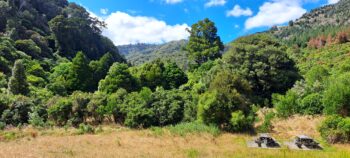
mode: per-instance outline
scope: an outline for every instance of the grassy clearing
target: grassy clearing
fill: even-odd
[[[78,129],[69,128],[65,129],[54,128],[38,130],[31,128],[25,128],[21,130],[16,129],[3,131],[0,131],[0,138],[8,137],[0,140],[0,157],[13,158],[17,157],[32,158],[42,157],[49,158],[53,157],[66,158],[74,157],[79,158],[94,157],[98,158],[131,157],[161,158],[165,157],[184,158],[200,158],[204,157],[233,158],[245,158],[249,157],[260,158],[350,158],[350,145],[329,145],[323,142],[322,145],[326,148],[322,151],[307,151],[291,150],[285,147],[276,150],[272,149],[247,148],[246,141],[253,139],[253,136],[242,134],[221,133],[215,128],[195,123],[184,123],[176,126],[172,126],[161,128],[153,128],[149,130],[133,130],[116,126],[106,126],[98,127],[100,132],[81,134]],[[300,130],[306,130],[307,134],[317,137],[316,126],[310,124],[318,122],[322,118],[316,117],[311,118],[305,117],[296,117],[285,120],[275,121],[272,135],[279,141],[282,142],[290,139],[296,133]],[[295,127],[296,131],[285,134],[279,130],[292,129]]]
[[[188,123],[181,123],[177,125],[172,126],[168,126],[163,128],[158,127],[154,127],[150,129],[153,133],[155,135],[163,135],[167,133],[169,133],[173,135],[181,136],[185,136],[191,134],[209,134],[215,136],[221,135],[219,134],[221,133],[220,129],[214,126],[210,126],[206,125],[196,122],[192,122]]]

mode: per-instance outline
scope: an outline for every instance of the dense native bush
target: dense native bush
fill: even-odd
[[[329,84],[325,90],[323,99],[323,103],[325,107],[325,110],[324,108],[326,114],[339,114],[343,116],[349,116],[350,108],[349,104],[350,100],[350,73],[346,73],[331,79]]]
[[[24,96],[18,95],[20,96],[13,96],[13,97],[9,103],[7,109],[3,111],[2,116],[1,114],[1,119],[4,123],[15,126],[28,123],[29,118],[29,114],[31,111],[31,107],[33,107],[34,106],[33,101],[29,98]]]
[[[7,82],[5,74],[4,75],[1,71],[0,73],[0,93],[5,92],[7,87]]]
[[[105,79],[101,80],[99,84],[99,91],[101,91],[107,93],[113,93],[117,91],[118,89],[122,88],[128,91],[131,91],[137,88],[137,83],[135,78],[130,74],[128,65],[119,63],[116,63],[111,66]]]
[[[160,126],[164,126],[166,125],[179,123],[183,119],[184,113],[184,108],[185,102],[180,93],[175,90],[167,91],[163,90],[165,89],[159,88],[152,94],[151,107],[153,112],[154,110],[154,116],[156,117],[156,121],[154,125]]]
[[[126,114],[126,106],[124,106],[124,102],[125,98],[128,94],[126,90],[124,89],[120,89],[116,92],[108,96],[107,102],[107,106],[103,107],[101,107],[101,112],[102,110],[104,114],[108,116],[113,116],[113,120],[117,123],[123,124],[125,120]]]
[[[282,45],[277,39],[268,34],[258,34],[240,38],[231,43],[228,51],[224,54],[223,59],[224,63],[227,63],[230,68],[249,82],[253,91],[255,99],[253,101],[257,104],[268,106],[271,100],[271,95],[274,93],[284,93],[293,86],[296,80],[300,78],[298,71],[295,66],[294,61],[289,58],[286,52],[286,46]]]
[[[30,124],[35,127],[44,127],[46,124],[47,118],[48,116],[46,107],[40,106],[32,106],[31,108],[31,112],[29,112],[29,121],[28,119],[29,124]]]
[[[50,100],[49,100],[47,104],[48,110],[48,119],[54,123],[55,125],[62,126],[66,125],[69,119],[71,118],[72,114],[71,110],[72,108],[72,103],[68,98],[60,97],[55,97]]]
[[[204,123],[209,124],[213,124],[227,130],[239,131],[248,126],[243,126],[241,123],[245,121],[249,124],[253,122],[248,120],[247,122],[251,110],[249,104],[248,96],[250,92],[250,88],[247,81],[236,76],[226,71],[218,73],[211,83],[208,91],[201,95],[198,105],[198,119]],[[239,111],[240,109],[241,113]]]
[[[73,126],[77,126],[81,123],[86,122],[88,112],[87,108],[89,103],[90,103],[91,97],[91,95],[87,93],[79,92],[74,92],[70,97],[71,102],[72,100],[72,109],[71,109],[73,117],[71,115],[70,122]]]
[[[135,92],[130,93],[125,99],[124,103],[126,107],[125,109],[126,111],[126,115],[124,123],[127,126],[135,128],[145,128],[154,125],[156,121],[155,114],[153,110],[151,108],[150,103],[152,95],[152,91],[151,90],[147,88],[143,88],[139,93]]]
[[[95,92],[92,96],[91,100],[90,101],[87,106],[87,111],[89,116],[92,120],[92,123],[96,124],[101,123],[106,115],[104,108],[107,104],[107,95],[103,93],[97,92]]]
[[[334,115],[326,118],[326,120],[324,120],[319,128],[319,132],[320,132],[322,137],[330,143],[340,143],[338,142],[346,143],[350,142],[350,118],[348,117],[344,118],[339,116]]]
[[[30,56],[34,58],[39,58],[41,55],[41,51],[40,46],[39,48],[33,40],[17,40],[15,43],[15,45],[16,49],[17,49],[24,52]]]

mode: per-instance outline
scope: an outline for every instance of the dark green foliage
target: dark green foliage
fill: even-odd
[[[254,102],[259,104],[264,105],[268,104],[270,100],[273,93],[285,93],[289,88],[293,86],[295,81],[299,78],[298,72],[294,65],[294,62],[289,58],[285,52],[285,47],[280,44],[277,40],[271,36],[267,34],[257,34],[238,39],[232,43],[230,48],[223,58],[224,62],[229,64],[230,68],[237,73],[248,80],[256,97]]]
[[[1,72],[0,73],[0,93],[3,92],[5,92],[5,90],[7,87],[7,80],[5,75]]]
[[[217,58],[221,57],[221,55],[220,51],[224,51],[224,46],[220,38],[217,34],[217,28],[216,28],[214,23],[207,18],[205,20],[199,21],[195,24],[192,25],[190,30],[188,30],[190,34],[189,41],[186,47],[187,52],[188,51],[189,55],[196,63],[200,65],[205,62],[209,60],[213,60]]]
[[[42,52],[41,48],[36,45],[33,40],[17,40],[15,43],[15,45],[16,49],[22,51],[30,56],[34,58],[39,58],[41,55],[41,50]]]
[[[99,84],[99,91],[107,93],[113,93],[117,91],[118,89],[122,88],[128,91],[131,91],[137,89],[137,83],[135,78],[130,74],[128,65],[119,63],[116,63],[111,66],[105,79],[101,80]]]
[[[87,107],[90,102],[91,98],[90,94],[76,91],[78,92],[74,92],[70,97],[71,102],[72,100],[72,109],[71,109],[73,116],[71,116],[70,121],[71,124],[76,127],[81,123],[85,122],[88,116],[88,112]]]
[[[91,87],[98,87],[98,84],[101,79],[105,78],[110,68],[116,60],[111,53],[108,53],[103,56],[97,61],[91,61],[89,65],[90,66],[93,73],[93,79],[92,77],[93,82],[93,86]],[[95,88],[94,90],[96,90]]]
[[[98,59],[108,52],[112,53],[116,60],[114,61],[123,61],[122,57],[118,53],[117,49],[110,40],[100,35],[101,31],[101,28],[105,27],[105,24],[96,18],[92,18],[89,14],[84,8],[73,3],[70,3],[63,11],[63,15],[57,16],[50,21],[49,25],[55,36],[56,42],[60,55],[70,58],[76,56],[75,52],[83,51],[88,58],[94,60]]]
[[[92,72],[90,67],[89,66],[89,61],[86,57],[82,52],[78,52],[76,56],[72,61],[72,64],[69,70],[69,72],[67,76],[68,87],[67,87],[70,92],[77,90],[84,91],[89,91],[93,89],[92,85],[91,87],[92,76]]]
[[[198,108],[198,118],[202,121],[207,124],[214,124],[218,126],[227,130],[239,131],[244,129],[250,126],[244,126],[252,123],[249,118],[250,112],[249,101],[246,95],[249,95],[250,89],[249,85],[247,81],[241,78],[226,71],[224,71],[217,74],[210,85],[209,90],[203,94],[200,98]],[[248,123],[243,126],[245,127],[241,126],[242,121]]]
[[[166,125],[179,123],[183,119],[184,113],[184,108],[185,102],[184,100],[178,91],[172,90],[174,91],[164,91],[166,90],[160,88],[155,92],[152,95],[151,107],[154,112],[154,116],[156,119],[156,121],[154,125],[160,126],[164,126]]]
[[[171,62],[166,64],[165,65],[165,69],[163,73],[165,84],[163,84],[165,89],[170,89],[177,88],[188,81],[187,75],[178,67],[176,63]]]
[[[322,137],[330,143],[346,143],[350,142],[350,119],[349,117],[343,118],[339,116],[334,115],[326,118],[326,120],[324,120],[319,128],[319,131]]]
[[[10,93],[13,94],[17,95],[18,94],[26,95],[30,92],[29,91],[25,70],[22,60],[17,60],[14,65],[12,72],[12,75],[9,80],[8,87]]]
[[[144,128],[152,126],[156,121],[155,115],[151,108],[150,103],[152,92],[150,89],[144,88],[138,93],[134,92],[129,94],[125,99],[126,113],[127,113],[124,124],[127,126],[135,128]]]
[[[16,125],[28,123],[29,117],[29,113],[34,105],[32,100],[31,99],[24,96],[13,96],[13,99],[9,102],[8,107],[5,111],[4,110],[1,116],[1,119],[4,123],[13,125],[14,126],[18,126]]]
[[[11,95],[3,94],[5,93],[0,93],[0,117],[4,110],[5,110],[9,108],[8,106],[8,104],[9,106],[12,101]]]

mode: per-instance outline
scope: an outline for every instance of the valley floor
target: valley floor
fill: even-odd
[[[77,135],[75,129],[54,129],[38,130],[30,128],[26,128],[20,131],[17,129],[0,132],[0,157],[13,158],[62,158],[70,157],[85,158],[105,158],[124,157],[122,158],[147,157],[155,158],[162,157],[168,158],[197,157],[221,157],[244,158],[248,157],[253,158],[272,158],[276,157],[295,158],[350,158],[350,145],[333,145],[331,146],[323,144],[325,148],[323,151],[310,151],[290,150],[285,147],[281,149],[264,149],[250,148],[246,147],[246,142],[254,138],[254,136],[243,134],[232,134],[224,133],[216,137],[212,135],[203,133],[201,134],[190,134],[185,136],[175,135],[168,132],[157,132],[157,130],[133,130],[117,127],[105,126],[101,132],[93,135],[91,134]],[[319,119],[298,118],[275,123],[274,136],[281,142],[288,140],[295,133],[279,134],[279,130],[285,130],[295,128],[305,128],[306,133],[318,138],[317,134],[313,134],[312,130],[316,127],[311,124],[318,121]],[[288,121],[293,122],[295,124],[286,126]],[[300,125],[294,125],[299,121]],[[300,121],[302,120],[307,120],[310,122]],[[281,127],[283,123],[285,127]]]

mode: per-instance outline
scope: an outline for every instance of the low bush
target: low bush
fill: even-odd
[[[290,116],[296,113],[297,111],[298,99],[298,95],[294,92],[290,90],[289,90],[285,95],[275,94],[272,96],[272,100],[273,104],[277,111],[277,115],[280,117],[284,117],[285,118]]]
[[[350,141],[350,117],[343,117],[335,115],[327,117],[325,120],[324,120],[319,128],[319,131],[322,137],[330,143],[349,143]]]
[[[0,130],[4,130],[6,126],[7,125],[3,122],[0,122]]]
[[[83,124],[84,123],[80,124],[78,130],[78,134],[94,134],[95,132],[94,126],[93,128],[91,125]]]
[[[252,125],[255,119],[254,120],[254,116],[245,116],[243,112],[239,110],[237,111],[232,113],[231,116],[230,122],[231,124],[231,131],[238,132],[247,131],[251,129],[252,129]]]
[[[258,129],[259,132],[266,133],[271,131],[273,126],[272,125],[272,121],[275,117],[277,115],[273,112],[269,112],[267,113],[266,113],[264,117],[264,121],[260,127]]]

